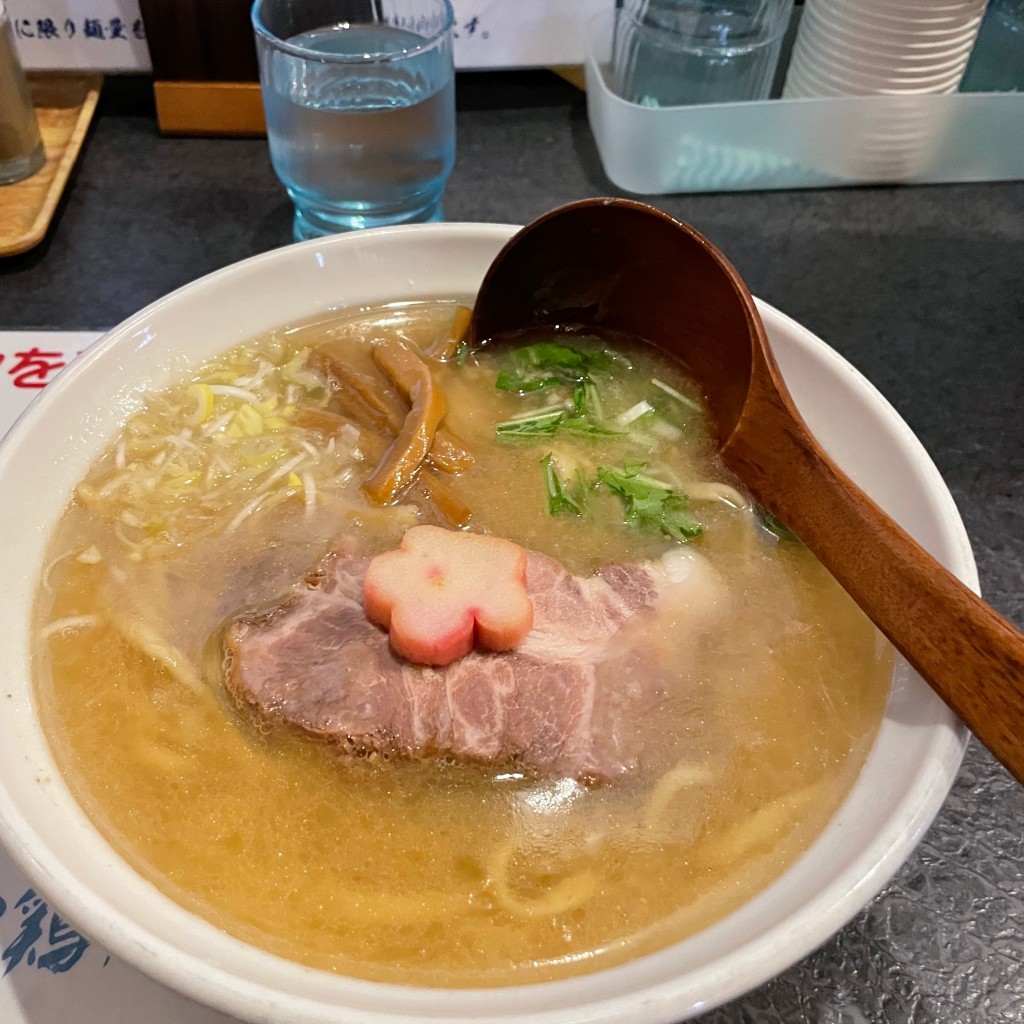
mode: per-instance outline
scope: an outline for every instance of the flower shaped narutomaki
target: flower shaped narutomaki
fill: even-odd
[[[469,653],[475,646],[494,651],[513,649],[533,626],[533,608],[526,589],[526,551],[508,540],[487,535],[452,531],[432,526],[416,526],[407,531],[399,548],[375,557],[369,565],[364,582],[364,604],[369,620],[389,630],[392,650],[416,664],[444,666]]]

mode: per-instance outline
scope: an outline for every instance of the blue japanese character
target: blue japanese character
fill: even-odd
[[[62,973],[68,971],[80,960],[90,943],[54,911],[51,916],[48,936],[51,949],[38,957],[37,968],[49,970],[53,973]]]
[[[85,18],[83,24],[83,33],[86,38],[101,39],[106,39],[101,20],[93,18]]]
[[[20,19],[14,22],[15,32],[19,38],[35,38],[35,33],[31,31],[31,23],[29,19]]]
[[[109,22],[109,34],[108,38],[113,39],[126,39],[124,20],[118,17],[112,17]]]
[[[134,21],[132,25],[132,34],[135,39],[142,40],[146,39],[145,29],[143,21],[140,17]]]
[[[38,38],[43,39],[52,39],[59,38],[58,30],[54,22],[51,18],[39,18],[36,23]]]
[[[479,17],[474,16],[466,23],[465,27],[467,34],[471,36],[475,33],[479,23]]]
[[[5,948],[0,959],[7,961],[5,976],[21,963],[56,973],[66,972],[75,966],[91,944],[55,912],[50,912],[47,904],[30,888],[20,897],[15,905],[20,908],[23,918],[20,924],[20,932]],[[47,933],[49,948],[41,952],[43,933],[43,923],[49,913],[50,917]],[[6,902],[0,899],[0,917],[7,911]]]
[[[64,21],[64,29],[66,37],[70,39],[73,38],[76,32],[76,27],[75,22],[69,18]]]
[[[24,959],[28,965],[34,964],[36,957],[35,944],[42,936],[41,924],[48,911],[47,904],[30,888],[19,899],[16,904],[24,916],[20,926],[21,931],[3,951],[0,958],[8,963],[4,971],[4,977]]]

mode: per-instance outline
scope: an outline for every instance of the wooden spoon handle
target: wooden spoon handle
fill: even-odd
[[[850,480],[786,411],[761,408],[756,419],[760,431],[755,439],[734,438],[723,454],[758,499],[800,537],[883,633],[1018,781],[1024,783],[1024,636],[930,555]]]

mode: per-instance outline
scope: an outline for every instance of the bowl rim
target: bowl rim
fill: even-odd
[[[206,1004],[247,1019],[326,1022],[342,1011],[353,1024],[407,1024],[413,1020],[513,1022],[548,1024],[663,1024],[706,1011],[764,983],[825,942],[882,889],[920,840],[953,784],[968,732],[936,697],[931,707],[929,755],[899,801],[898,808],[848,865],[777,925],[735,944],[724,956],[717,952],[728,939],[728,924],[740,913],[748,914],[781,884],[799,886],[799,875],[820,839],[767,890],[718,923],[682,942],[619,966],[567,979],[516,986],[514,1000],[507,1000],[508,987],[455,990],[410,987],[337,977],[259,952],[237,939],[226,940],[257,967],[279,965],[305,994],[283,992],[254,970],[249,978],[142,925],[81,882],[69,865],[73,858],[47,847],[21,807],[13,802],[4,779],[0,780],[0,838],[19,867],[70,919],[87,925],[90,938],[160,982]],[[0,479],[15,451],[43,423],[63,396],[96,364],[116,364],[115,354],[145,333],[149,321],[167,307],[192,301],[249,275],[252,270],[331,251],[388,243],[386,238],[404,236],[430,245],[446,240],[499,248],[518,226],[455,222],[376,229],[285,246],[224,267],[156,300],[107,333],[37,398],[0,442]],[[870,403],[912,458],[938,516],[954,571],[975,591],[979,580],[965,528],[936,467],[906,423],[860,372],[813,333],[762,300],[756,302],[770,334],[784,331],[803,358],[811,353],[820,366],[848,379],[857,395]],[[702,959],[683,979],[672,971],[682,948]],[[170,918],[215,929],[162,896]],[[115,873],[141,876],[101,838]],[[324,1002],[324,992],[346,995],[343,1002]],[[839,818],[853,797],[853,789],[835,817]],[[91,441],[93,454],[102,442]]]

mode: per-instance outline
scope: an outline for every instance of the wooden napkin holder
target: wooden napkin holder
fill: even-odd
[[[265,121],[260,91],[254,39],[250,18],[251,0],[139,0],[152,61],[158,126],[164,134],[253,136],[265,134]]]

